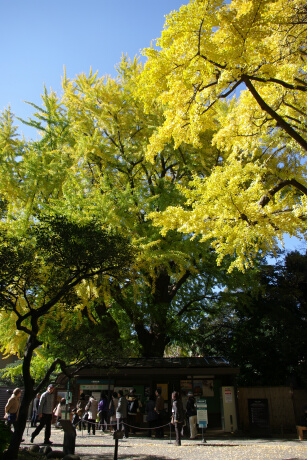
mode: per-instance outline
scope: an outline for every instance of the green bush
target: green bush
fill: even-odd
[[[0,453],[3,453],[5,449],[9,446],[11,439],[11,431],[9,426],[2,420],[0,420]]]

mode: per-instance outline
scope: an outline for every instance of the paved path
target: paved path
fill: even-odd
[[[263,460],[307,460],[307,441],[298,441],[294,436],[286,438],[256,439],[227,437],[221,434],[210,434],[206,443],[202,442],[201,436],[196,440],[183,440],[181,447],[175,446],[174,437],[170,443],[170,438],[158,439],[135,435],[119,441],[118,460],[169,460],[173,459],[184,460]],[[113,460],[115,442],[112,435],[98,431],[95,436],[88,436],[85,431],[82,435],[78,430],[77,435],[75,453],[81,456],[83,460]],[[62,450],[63,438],[63,431],[52,428],[51,440],[53,441],[53,450]],[[23,447],[30,446],[30,435],[33,429],[29,428],[27,435],[25,431]],[[35,439],[35,444],[41,444],[44,440],[42,431]]]

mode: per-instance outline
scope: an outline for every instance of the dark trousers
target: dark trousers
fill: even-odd
[[[92,427],[92,432],[94,436],[95,434],[95,420],[93,419],[88,419],[88,433],[89,435]]]
[[[149,422],[148,420],[148,425],[149,429],[148,432],[148,436],[150,437],[152,436],[153,428],[157,427],[156,426],[156,420],[150,420]]]
[[[10,428],[12,432],[12,436],[13,436],[12,425],[14,429],[14,433],[16,431],[17,421],[17,420],[12,421],[8,420],[8,425]]]
[[[108,410],[104,410],[106,411],[100,411],[99,414],[99,426],[103,431],[107,430],[108,426]]]
[[[31,436],[33,439],[39,434],[41,430],[45,427],[45,438],[44,440],[45,442],[50,440],[51,430],[51,428],[52,414],[42,414],[42,416],[40,420],[40,422],[37,428],[33,431]]]
[[[163,419],[164,421],[163,413],[159,413],[158,415],[157,413],[156,427],[157,425],[156,432],[156,436],[157,438],[161,438],[164,437],[164,430],[163,428],[159,428],[160,427],[163,425]]]
[[[129,426],[130,432],[132,432],[134,435],[136,432],[136,421],[137,415],[135,414],[128,414],[127,421],[128,419],[128,425],[130,425],[130,428]]]
[[[37,416],[38,418],[37,411],[34,410],[32,415],[31,422],[31,427],[36,427],[37,421]]]
[[[174,424],[175,428],[176,440],[176,445],[180,446],[181,444],[181,433],[183,425],[183,423],[181,422],[175,422]]]
[[[129,429],[127,425],[127,418],[124,418],[120,417],[122,418],[117,418],[117,430],[118,430],[124,431],[124,435],[127,439],[129,434]]]

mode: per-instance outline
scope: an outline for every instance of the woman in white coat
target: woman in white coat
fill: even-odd
[[[87,419],[88,425],[88,433],[90,436],[91,427],[93,435],[95,435],[95,430],[96,420],[98,412],[98,401],[92,396],[90,396],[89,400],[85,408],[85,409],[88,413],[88,421]]]

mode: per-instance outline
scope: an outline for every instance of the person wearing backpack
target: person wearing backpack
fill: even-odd
[[[130,431],[134,434],[136,433],[137,413],[139,410],[139,400],[137,396],[135,394],[136,390],[134,388],[132,389],[131,389],[127,398],[128,404],[128,425],[130,425]]]

